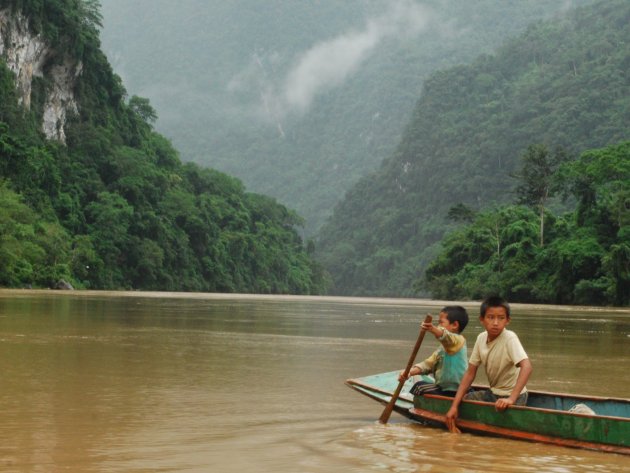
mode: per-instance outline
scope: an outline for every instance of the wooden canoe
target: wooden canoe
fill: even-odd
[[[464,431],[546,443],[564,446],[589,449],[630,455],[630,400],[535,391],[529,390],[528,406],[512,406],[503,412],[497,412],[492,403],[464,400],[460,406],[457,426]],[[445,415],[451,404],[452,398],[429,394],[415,398],[408,392],[412,381],[408,381],[394,407],[396,412],[414,421],[444,427]],[[345,381],[348,386],[369,397],[387,405],[398,384],[399,370]],[[576,405],[586,405],[594,414],[568,411]]]

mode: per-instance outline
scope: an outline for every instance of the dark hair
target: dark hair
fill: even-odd
[[[502,307],[505,309],[507,317],[510,318],[510,307],[507,301],[503,298],[499,296],[490,296],[483,301],[480,307],[480,317],[485,317],[486,312],[488,308],[493,307]]]
[[[447,319],[451,324],[457,321],[459,324],[459,333],[463,332],[468,323],[469,318],[467,312],[465,308],[461,306],[447,306],[443,308],[440,311],[446,313]]]

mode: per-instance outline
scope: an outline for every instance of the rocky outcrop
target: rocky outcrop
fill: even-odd
[[[76,113],[78,109],[74,94],[74,87],[82,69],[81,63],[71,59],[66,55],[60,57],[39,35],[35,35],[29,30],[27,18],[8,9],[0,10],[0,56],[16,77],[16,86],[21,104],[28,109],[31,105],[33,77],[45,77],[48,82],[42,120],[42,129],[48,139],[65,142],[65,134],[64,129],[68,113]]]
[[[64,128],[68,112],[77,113],[78,109],[75,99],[73,91],[76,80],[82,71],[81,64],[70,60],[66,56],[62,64],[56,64],[50,68],[49,74],[52,82],[52,86],[48,93],[44,107],[42,128],[46,136],[50,139],[54,139],[65,142],[65,135]]]
[[[54,289],[63,290],[74,290],[73,286],[68,282],[63,279],[60,279],[55,285]]]

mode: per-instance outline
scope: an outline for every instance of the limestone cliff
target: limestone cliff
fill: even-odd
[[[65,142],[65,134],[64,129],[68,113],[77,113],[78,108],[74,93],[76,82],[82,70],[82,65],[65,54],[61,54],[52,48],[38,35],[33,34],[29,28],[28,19],[19,13],[15,13],[8,9],[0,10],[0,58],[5,61],[8,68],[15,74],[16,84],[20,102],[25,108],[30,108],[33,78],[42,77],[46,79],[46,97],[44,103],[42,121],[42,130],[48,139]]]

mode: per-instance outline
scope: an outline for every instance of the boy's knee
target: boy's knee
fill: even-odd
[[[495,402],[497,398],[490,390],[474,390],[467,393],[464,397],[465,400],[481,401],[486,402]]]
[[[463,399],[466,400],[480,401],[493,403],[496,402],[499,397],[494,394],[491,390],[475,390],[466,394]],[[514,403],[514,405],[518,405],[523,406],[527,404],[528,394],[529,393],[525,392],[520,395]]]
[[[520,406],[524,406],[527,404],[528,396],[528,392],[527,392],[520,394],[514,404]]]

